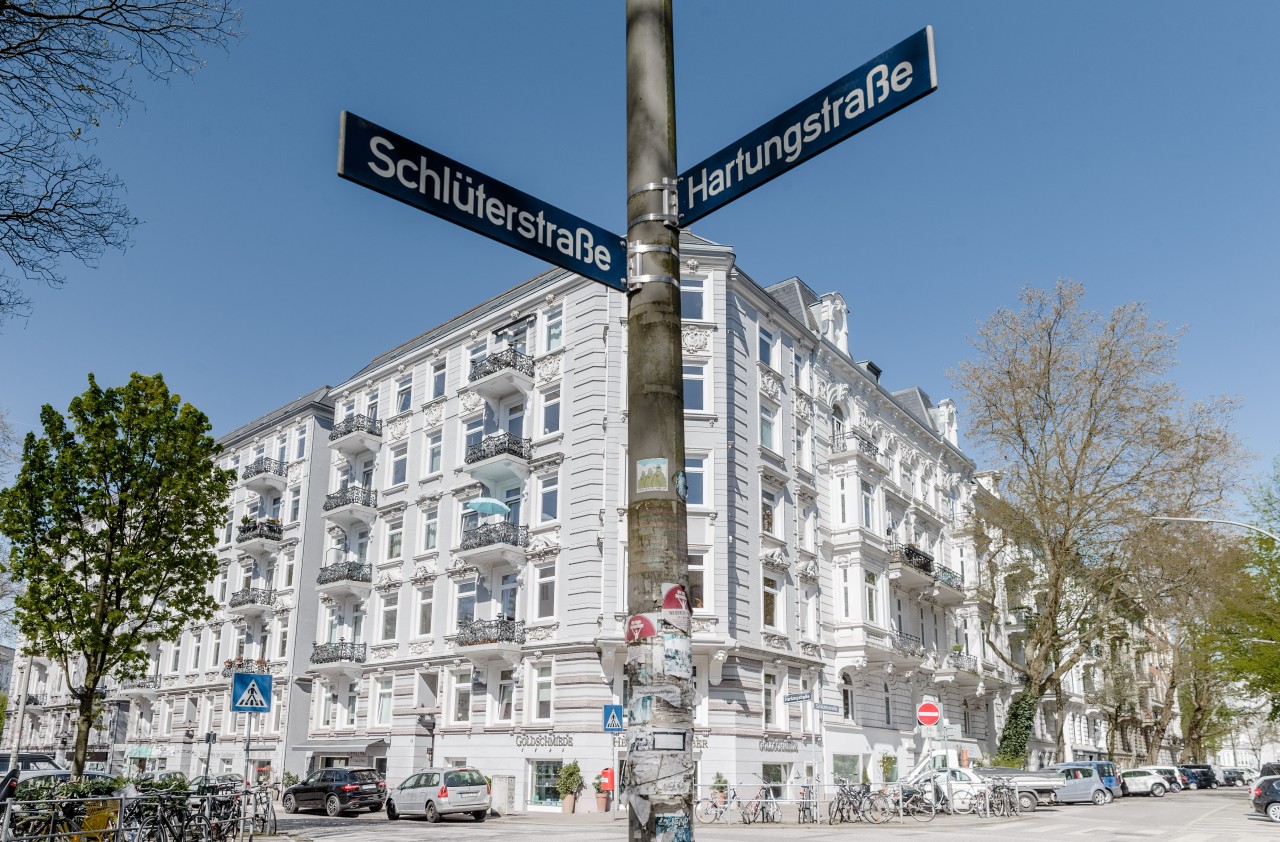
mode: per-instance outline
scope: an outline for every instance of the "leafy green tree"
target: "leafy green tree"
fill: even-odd
[[[90,373],[88,390],[71,401],[66,418],[47,404],[42,409],[43,436],[27,434],[16,484],[0,492],[0,530],[13,541],[7,571],[26,585],[16,599],[16,623],[28,649],[56,661],[66,676],[78,708],[73,773],[82,772],[100,684],[106,675],[121,679],[139,676],[147,666],[144,644],[177,639],[185,625],[210,618],[217,606],[206,587],[216,574],[215,530],[223,520],[234,473],[218,468],[213,460],[220,451],[205,415],[169,391],[162,377],[133,374],[126,386],[102,390]]]
[[[1171,378],[1178,336],[1150,319],[1141,303],[1124,304],[1108,313],[1086,310],[1082,285],[1061,281],[1051,290],[1025,289],[1019,310],[1000,309],[981,326],[972,341],[976,353],[951,375],[968,406],[970,441],[998,478],[998,485],[976,519],[1033,573],[1035,618],[1023,643],[1025,665],[1013,664],[1027,676],[1023,703],[1012,706],[1004,728],[1010,737],[1027,733],[1037,700],[1053,692],[1058,710],[1058,750],[1062,752],[1063,695],[1056,691],[1062,679],[1107,631],[1116,607],[1128,604],[1134,556],[1145,553],[1141,534],[1152,529],[1148,516],[1187,509],[1212,513],[1232,491],[1242,463],[1240,447],[1229,426],[1233,405],[1228,399],[1189,403]],[[1000,754],[1014,753],[1020,740],[1001,740]]]

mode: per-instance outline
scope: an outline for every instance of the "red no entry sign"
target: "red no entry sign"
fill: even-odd
[[[917,709],[917,719],[919,724],[929,726],[938,724],[941,718],[941,713],[937,703],[927,701],[921,703]]]

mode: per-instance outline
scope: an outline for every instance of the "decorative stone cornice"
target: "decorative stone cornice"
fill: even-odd
[[[526,641],[544,641],[554,638],[559,627],[559,622],[555,623],[531,626],[525,625],[525,635]]]
[[[458,393],[461,414],[466,415],[472,414],[483,408],[484,402],[482,397],[478,394],[469,390],[465,390]]]
[[[421,511],[425,511],[434,506],[437,506],[443,495],[443,491],[437,490],[430,493],[420,495],[415,502]]]
[[[467,565],[459,559],[454,559],[452,567],[447,571],[447,575],[456,582],[477,578],[479,574],[478,568],[474,565]]]
[[[795,393],[795,401],[794,408],[797,419],[808,422],[812,419],[814,407],[812,398],[804,392],[797,390]]]
[[[443,395],[422,406],[424,428],[429,429],[441,426],[443,422],[444,411],[447,400]]]
[[[388,644],[386,645],[379,645],[370,647],[370,656],[371,660],[388,660],[394,656],[398,648],[398,644]]]
[[[386,423],[385,429],[388,440],[393,441],[397,441],[404,438],[408,432],[410,419],[408,415],[403,415],[398,417],[391,419]]]
[[[762,640],[765,646],[773,649],[784,650],[788,649],[788,639],[785,635],[775,634],[766,632],[762,634]]]
[[[383,506],[378,509],[379,516],[384,519],[389,519],[403,515],[407,508],[407,502],[402,500],[391,503]]]
[[[409,644],[408,649],[410,654],[416,656],[424,656],[430,654],[433,644],[433,640],[429,638],[424,640],[414,642]]]
[[[480,496],[483,490],[482,482],[475,482],[453,488],[451,493],[456,500],[465,501]]]
[[[681,337],[683,352],[689,354],[705,354],[710,352],[711,334],[711,329],[702,326],[685,324],[682,328]]]
[[[563,452],[556,452],[536,457],[530,460],[530,467],[532,472],[536,474],[558,467],[562,464],[564,457]]]
[[[374,586],[375,590],[382,594],[393,592],[400,588],[404,581],[398,575],[394,575],[388,572],[383,574]]]
[[[758,362],[757,366],[759,374],[759,387],[762,395],[776,402],[780,400],[782,382],[781,377],[763,362]]]
[[[548,354],[535,361],[535,381],[538,386],[543,386],[560,379],[562,375],[563,363],[565,353],[563,348],[553,353]]]
[[[788,573],[791,569],[791,561],[786,557],[785,550],[780,548],[776,548],[761,553],[760,560],[762,566],[782,574]]]

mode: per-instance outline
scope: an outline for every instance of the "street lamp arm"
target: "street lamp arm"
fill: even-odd
[[[1150,520],[1225,524],[1239,527],[1259,533],[1280,545],[1280,538],[1273,534],[1261,528],[1251,524],[1223,519],[1190,517],[1154,516],[1150,516]]]

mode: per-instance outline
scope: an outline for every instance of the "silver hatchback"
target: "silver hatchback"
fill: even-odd
[[[477,821],[484,821],[491,806],[491,787],[483,774],[471,766],[451,769],[432,768],[413,773],[389,793],[386,804],[387,818],[394,820],[403,816],[424,815],[430,823],[439,821],[442,815],[468,813]]]

